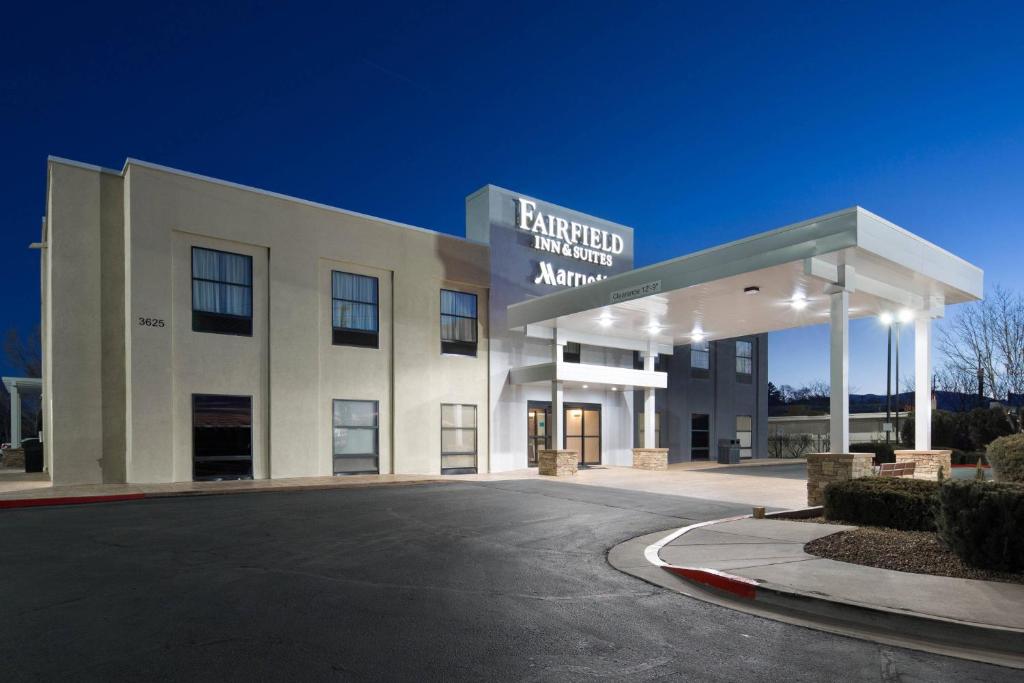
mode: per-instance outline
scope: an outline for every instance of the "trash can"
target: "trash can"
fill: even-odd
[[[24,451],[25,461],[25,472],[43,472],[43,445],[38,438],[27,438],[20,443]]]
[[[740,443],[738,439],[719,439],[718,444],[718,463],[723,464],[738,464],[740,461]]]

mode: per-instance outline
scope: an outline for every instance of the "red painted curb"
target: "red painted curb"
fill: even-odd
[[[145,498],[147,494],[141,493],[128,493],[123,494],[46,498],[37,498],[6,500],[0,500],[0,509],[4,509],[34,507],[64,505],[69,505],[137,500]]]
[[[663,565],[663,569],[686,579],[718,589],[746,599],[755,599],[758,583],[754,580],[728,574],[716,570],[675,566],[671,565]]]

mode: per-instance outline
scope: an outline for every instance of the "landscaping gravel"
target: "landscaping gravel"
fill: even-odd
[[[977,569],[964,564],[952,551],[947,548],[935,532],[907,531],[873,527],[861,527],[851,531],[844,531],[819,538],[805,545],[804,550],[809,554],[828,559],[892,570],[933,575],[1024,584],[1024,574],[1016,574]]]

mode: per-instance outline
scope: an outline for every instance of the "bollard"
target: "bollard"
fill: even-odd
[[[753,510],[753,518],[758,519],[765,519],[765,506],[754,506],[752,510]]]

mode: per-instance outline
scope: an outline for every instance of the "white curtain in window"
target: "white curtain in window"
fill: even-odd
[[[333,302],[332,323],[334,328],[376,332],[378,327],[378,278],[335,271],[332,275],[332,292]]]
[[[249,317],[252,313],[252,299],[251,295],[252,275],[252,259],[248,256],[197,248],[192,250],[193,272],[193,309],[199,311]]]

